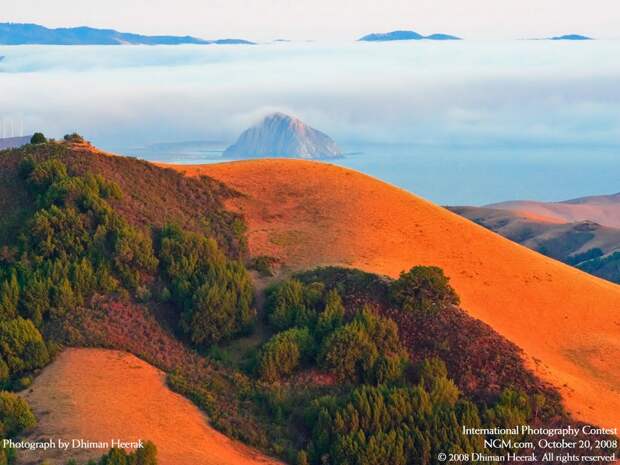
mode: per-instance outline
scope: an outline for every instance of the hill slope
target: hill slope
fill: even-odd
[[[620,229],[608,227],[589,221],[570,223],[558,222],[554,219],[516,210],[505,210],[481,207],[447,207],[452,211],[510,239],[529,248],[613,282],[620,283],[620,269],[616,270],[617,256],[620,251]]]
[[[209,174],[245,195],[229,201],[229,206],[243,213],[249,225],[249,246],[252,254],[275,256],[291,269],[301,269],[320,264],[343,264],[393,276],[415,264],[432,264],[443,268],[462,299],[463,308],[492,327],[525,350],[538,373],[561,389],[568,408],[579,418],[609,427],[617,426],[620,420],[620,287],[593,277],[520,246],[431,203],[365,175],[336,166],[304,161],[278,160],[260,160],[201,166],[180,166],[176,168],[190,175]]]
[[[31,438],[44,437],[81,438],[92,441],[110,441],[111,437],[133,442],[138,439],[151,440],[157,444],[160,465],[274,465],[279,462],[269,459],[214,430],[199,409],[188,400],[166,388],[164,373],[134,356],[121,352],[93,349],[70,349],[63,352],[52,365],[45,369],[25,396],[41,420],[36,430],[31,433]],[[65,464],[67,452],[37,452],[21,452],[20,463],[27,464],[45,458],[53,464]],[[104,451],[76,449],[70,455],[82,461],[100,456]]]

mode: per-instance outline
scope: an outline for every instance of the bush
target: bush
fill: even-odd
[[[70,134],[66,134],[64,137],[64,141],[74,143],[84,143],[84,139],[80,134],[73,132],[75,133]]]
[[[33,144],[43,144],[47,142],[47,140],[43,133],[37,132],[32,135],[30,143]]]
[[[260,378],[267,382],[273,382],[291,374],[304,360],[307,360],[314,350],[314,341],[307,328],[293,328],[278,334],[270,339],[263,347],[259,355],[257,367],[257,372]]]
[[[269,319],[272,326],[279,330],[284,330],[296,326],[300,326],[307,325],[311,318],[310,316],[311,312],[308,308],[305,296],[305,292],[304,285],[296,279],[292,279],[285,282],[276,289],[270,297],[270,305]]]
[[[326,338],[323,344],[319,358],[322,365],[337,376],[340,381],[379,383],[398,380],[401,376],[406,362],[406,353],[399,339],[397,326],[392,320],[373,314],[370,309],[366,308],[357,314],[352,322],[339,328]]]
[[[320,282],[313,282],[305,284],[296,279],[292,279],[284,282],[273,288],[268,291],[268,296],[267,309],[270,323],[276,330],[283,330],[294,327],[314,327],[317,321],[319,310],[324,301],[325,285]]]
[[[49,359],[47,348],[40,333],[31,321],[19,317],[15,319],[0,322],[0,353],[8,366],[11,374],[18,373],[43,367],[48,363]]]
[[[327,294],[326,303],[323,311],[319,314],[316,327],[316,333],[318,338],[322,340],[326,336],[334,331],[342,325],[344,321],[345,309],[341,298],[338,292],[334,288]]]
[[[249,328],[253,322],[256,311],[252,308],[253,296],[253,286],[249,275],[241,262],[228,259],[220,249],[215,241],[198,234],[184,232],[175,226],[166,226],[160,236],[159,257],[164,278],[167,282],[171,295],[171,300],[181,311],[180,327],[190,338],[195,345],[202,347],[224,340]]]
[[[450,305],[458,305],[459,301],[459,297],[454,290],[449,284],[449,279],[444,274],[442,269],[434,266],[415,266],[408,272],[401,273],[399,279],[390,284],[390,295],[395,304],[407,311],[415,311],[431,315],[445,308]]]
[[[16,394],[4,391],[0,391],[0,432],[3,437],[12,437],[36,425],[36,419],[27,402]]]

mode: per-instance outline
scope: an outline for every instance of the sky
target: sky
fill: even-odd
[[[620,5],[617,0],[355,0],[91,0],[31,0],[5,1],[0,10],[0,22],[32,22],[52,27],[87,25],[147,34],[188,34],[208,39],[230,37],[264,40],[283,38],[297,40],[345,40],[358,37],[367,33],[403,29],[412,29],[425,34],[440,32],[454,34],[471,39],[500,39],[541,37],[571,33],[578,33],[601,38],[620,38]]]

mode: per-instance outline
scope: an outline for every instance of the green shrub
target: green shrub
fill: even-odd
[[[317,321],[319,310],[324,301],[325,285],[320,282],[313,282],[305,285],[295,278],[284,282],[273,288],[268,291],[268,296],[267,309],[270,323],[276,330],[283,330],[294,327],[314,327]]]
[[[12,437],[36,425],[36,419],[27,402],[16,394],[4,391],[0,391],[0,433],[5,437]]]
[[[293,328],[280,333],[271,338],[263,347],[258,357],[257,372],[261,379],[267,382],[273,382],[291,374],[304,360],[307,361],[314,351],[314,341],[307,328]]]
[[[33,144],[42,144],[47,142],[47,140],[43,133],[37,132],[36,131],[31,138],[30,143]]]
[[[442,269],[434,266],[415,266],[408,272],[401,273],[399,279],[390,284],[390,295],[395,304],[407,311],[420,312],[426,314],[433,314],[445,308],[450,305],[456,305],[460,302],[458,296],[454,290],[449,284],[449,280],[444,274]]]
[[[67,134],[63,137],[64,141],[74,143],[82,143],[84,142],[84,138],[79,134],[75,132],[71,134]]]
[[[20,293],[20,289],[15,272],[13,273],[10,279],[6,280],[0,284],[0,320],[4,320],[14,318],[17,316],[17,309]]]
[[[160,235],[159,257],[164,277],[169,284],[171,299],[181,311],[180,327],[187,334],[195,345],[203,347],[224,340],[249,328],[255,317],[255,311],[252,307],[253,297],[253,286],[249,275],[241,262],[228,259],[213,240],[197,234],[184,232],[175,226],[167,226]]]
[[[18,373],[43,367],[48,363],[49,359],[47,348],[40,333],[31,321],[19,317],[15,319],[0,322],[0,353],[8,366],[11,374]]]
[[[323,311],[319,314],[316,329],[317,337],[322,340],[325,336],[331,333],[342,325],[344,321],[345,309],[339,294],[335,289],[333,289],[327,293],[326,302]]]
[[[397,326],[392,320],[376,315],[370,309],[366,308],[357,314],[353,321],[341,327],[328,336],[323,343],[319,357],[322,366],[326,369],[335,374],[339,381],[379,383],[393,381],[400,377],[406,361],[406,353],[400,342]]]
[[[36,163],[30,159],[26,159],[21,163],[20,171],[27,180],[29,184],[40,191],[42,191],[48,188],[53,184],[67,178],[68,175],[66,167],[60,160],[52,158],[38,163]]]

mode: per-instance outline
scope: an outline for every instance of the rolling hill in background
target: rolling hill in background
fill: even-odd
[[[0,45],[24,45],[28,44],[51,45],[170,45],[193,44],[203,45],[214,44],[252,44],[252,42],[241,39],[228,39],[206,40],[190,36],[151,36],[121,32],[110,29],[100,29],[88,27],[57,28],[52,29],[36,24],[6,23],[0,23]]]
[[[580,41],[595,40],[590,37],[578,34],[566,34],[568,35],[555,36],[548,39],[548,40],[559,41],[563,40],[574,41]]]
[[[433,264],[443,268],[461,297],[463,308],[524,349],[531,367],[541,376],[559,388],[569,410],[581,419],[613,427],[620,419],[620,286],[601,280],[516,244],[445,209],[375,179],[341,167],[304,161],[280,160],[260,160],[213,165],[176,167],[179,171],[192,175],[208,175],[244,194],[228,202],[229,207],[243,214],[249,226],[249,246],[252,254],[275,257],[289,270],[309,268],[318,265],[339,264],[394,276],[414,264]]]
[[[398,41],[419,40],[432,40],[436,41],[457,40],[462,40],[461,38],[451,35],[441,33],[437,33],[425,36],[414,31],[398,30],[400,31],[393,31],[386,33],[371,33],[360,38],[359,41],[372,42]]]
[[[620,193],[610,195],[590,196],[559,202],[513,201],[504,202],[487,205],[486,207],[498,209],[515,211],[525,215],[533,215],[549,221],[564,222],[592,221],[608,227],[620,228]]]
[[[30,142],[31,136],[21,136],[17,137],[0,138],[0,150],[4,150],[7,149],[20,147]]]

